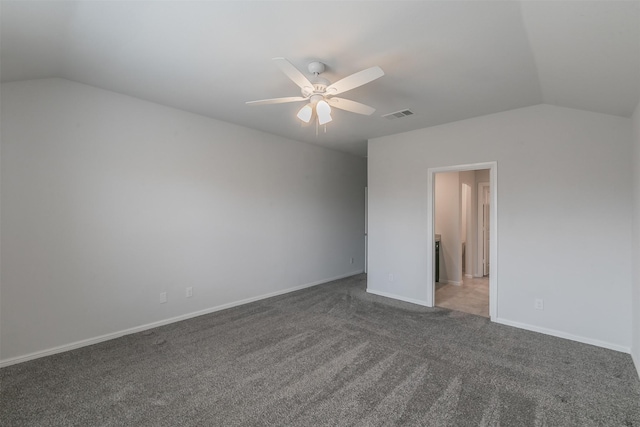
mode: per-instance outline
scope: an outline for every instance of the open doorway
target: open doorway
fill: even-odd
[[[497,168],[495,163],[478,164],[429,169],[429,236],[433,265],[431,265],[432,279],[429,288],[432,306],[439,306],[491,318],[497,318],[497,288],[495,244],[497,232],[495,224],[495,207],[497,203],[496,184]]]

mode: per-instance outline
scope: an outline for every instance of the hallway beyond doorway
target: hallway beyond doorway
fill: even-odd
[[[440,283],[436,283],[435,300],[437,306],[481,316],[489,318],[489,276],[481,278],[472,278],[464,277],[462,285],[457,285]]]

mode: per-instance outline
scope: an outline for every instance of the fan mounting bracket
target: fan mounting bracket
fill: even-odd
[[[318,75],[325,71],[325,66],[322,62],[316,61],[309,63],[308,68],[309,72],[313,74]]]

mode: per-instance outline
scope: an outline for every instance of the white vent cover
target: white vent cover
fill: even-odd
[[[402,110],[395,112],[389,113],[381,116],[388,119],[391,120],[408,116],[413,115],[414,113],[408,109],[404,109],[406,110]]]

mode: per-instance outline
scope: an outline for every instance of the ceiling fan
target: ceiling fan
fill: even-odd
[[[377,66],[366,69],[344,78],[332,84],[327,80],[319,76],[325,69],[325,64],[316,61],[309,64],[308,69],[314,76],[311,81],[285,58],[278,57],[273,59],[278,67],[297,85],[301,88],[301,96],[267,99],[247,102],[248,105],[262,105],[304,101],[309,102],[299,110],[296,117],[308,124],[315,115],[320,126],[332,121],[330,108],[333,107],[347,111],[364,115],[370,115],[376,110],[369,106],[350,100],[334,96],[368,83],[384,75],[383,70]]]

